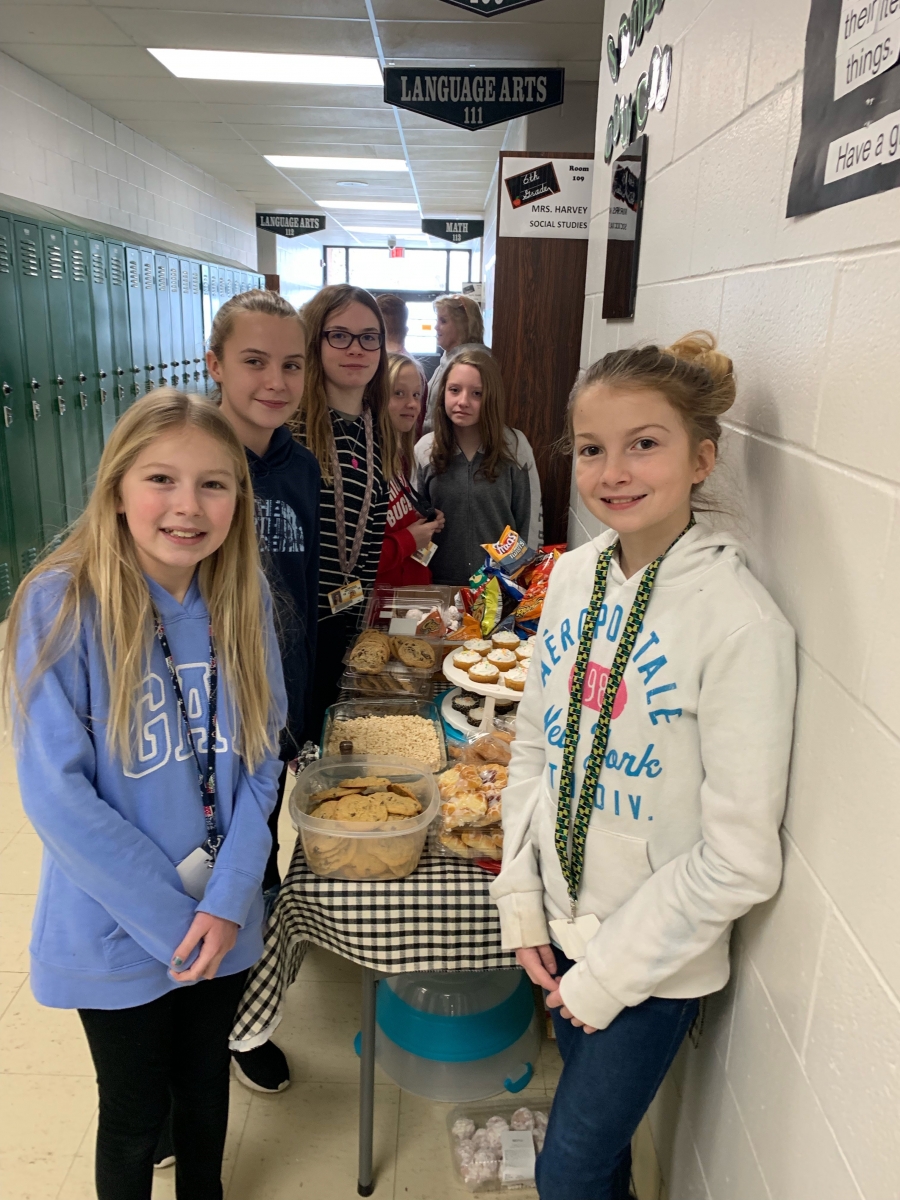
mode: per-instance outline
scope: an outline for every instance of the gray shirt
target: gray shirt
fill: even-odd
[[[481,447],[470,461],[458,448],[444,474],[436,474],[430,460],[434,434],[424,434],[415,447],[418,490],[445,515],[446,523],[442,532],[433,536],[438,548],[429,565],[435,584],[463,585],[482,564],[486,555],[483,544],[497,542],[508,524],[534,549],[538,549],[542,536],[540,483],[532,450],[522,431],[506,428],[505,437],[516,462],[503,464],[493,483],[484,478],[481,469],[485,457]]]

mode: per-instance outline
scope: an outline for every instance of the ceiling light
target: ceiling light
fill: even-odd
[[[305,84],[383,87],[383,80],[377,59],[360,57],[209,50],[148,48],[149,52],[178,78]]]
[[[394,211],[419,212],[419,207],[416,203],[406,202],[376,201],[359,201],[338,199],[340,200],[320,200],[316,202],[320,207],[338,210],[369,211]]]
[[[428,240],[430,235],[414,229],[406,230],[401,227],[393,226],[352,226],[348,225],[343,227],[347,232],[358,233],[366,233],[376,235],[394,235],[399,238],[405,239]]]
[[[265,155],[266,160],[276,167],[290,169],[359,170],[378,172],[396,172],[409,170],[406,161],[402,159],[354,158],[338,157],[280,155]]]
[[[348,188],[364,188],[369,186],[368,182],[355,180],[346,180],[342,181],[337,181],[336,186]]]

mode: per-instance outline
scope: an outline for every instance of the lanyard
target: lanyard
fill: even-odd
[[[420,518],[424,519],[424,514],[423,509],[426,505],[426,500],[418,492],[414,490],[402,472],[393,479],[400,493],[409,501],[414,511],[419,514]]]
[[[696,522],[692,515],[689,523],[663,554],[645,568],[616,651],[605,689],[574,819],[572,815],[575,760],[579,742],[584,681],[601,607],[605,597],[609,565],[616,548],[616,542],[599,554],[591,599],[579,643],[571,686],[560,781],[555,842],[561,869],[566,882],[574,920],[583,869],[587,834],[609,736],[611,718],[619,687],[645,617],[658,570],[665,556]]]
[[[372,414],[370,408],[364,407],[363,417],[366,440],[366,486],[349,557],[347,546],[347,535],[343,480],[334,435],[332,428],[331,450],[337,546],[340,569],[347,581],[358,560],[374,490],[374,444]]]
[[[217,739],[217,663],[211,626],[209,632],[210,644],[208,718],[206,765],[202,765],[193,734],[172,654],[160,615],[154,605],[155,632],[162,649],[184,725],[187,739],[192,751],[198,770],[200,792],[207,832],[204,847],[214,861],[222,841],[218,832],[215,799],[215,746]]]

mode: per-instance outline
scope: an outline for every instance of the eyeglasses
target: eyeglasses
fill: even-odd
[[[333,329],[323,331],[322,336],[332,348],[341,349],[349,348],[354,341],[358,341],[362,349],[366,351],[376,351],[382,347],[382,335],[377,332],[366,332],[356,335],[344,330]]]

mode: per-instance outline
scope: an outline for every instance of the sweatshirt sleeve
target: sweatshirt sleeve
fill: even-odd
[[[504,840],[501,872],[490,886],[490,893],[499,911],[503,948],[507,950],[548,944],[550,940],[543,903],[544,889],[541,877],[536,838],[532,838],[532,825],[544,783],[545,745],[540,716],[542,689],[539,669],[532,669],[529,673],[517,716],[516,738],[513,743],[508,785],[502,793],[502,814]]]
[[[278,733],[286,720],[287,706],[279,649],[273,621],[271,597],[265,584],[266,647],[268,675],[274,702],[272,718],[274,747],[251,774],[243,760],[240,765],[229,827],[221,846],[206,891],[196,910],[232,921],[243,927],[252,903],[260,888],[271,847],[271,835],[267,822],[277,800],[277,786],[282,767],[277,751]]]
[[[518,523],[516,529],[532,549],[538,550],[543,540],[540,480],[532,448],[524,434],[519,430],[512,430],[516,440],[515,452],[517,460],[522,470],[514,475],[513,509]]]
[[[600,1029],[607,1027],[623,1007],[641,1004],[663,982],[726,935],[732,922],[776,893],[782,870],[779,830],[784,808],[789,764],[796,679],[794,633],[784,621],[769,618],[741,627],[716,650],[703,672],[697,715],[701,758],[705,776],[700,789],[701,838],[688,852],[671,860],[654,873],[624,905],[606,919],[588,945],[586,958],[565,974],[560,988],[564,1003],[577,1018]]]
[[[73,884],[102,906],[135,942],[166,967],[193,920],[197,903],[183,892],[177,871],[162,850],[99,795],[94,785],[96,773],[95,736],[105,736],[90,730],[89,685],[84,634],[54,665],[42,672],[26,691],[24,716],[16,722],[16,757],[23,807],[50,855]],[[33,583],[26,598],[16,656],[16,676],[25,687],[62,595],[55,588]]]
[[[379,577],[395,570],[416,551],[416,544],[414,536],[410,533],[408,527],[393,529],[386,528],[381,553],[378,569]]]

